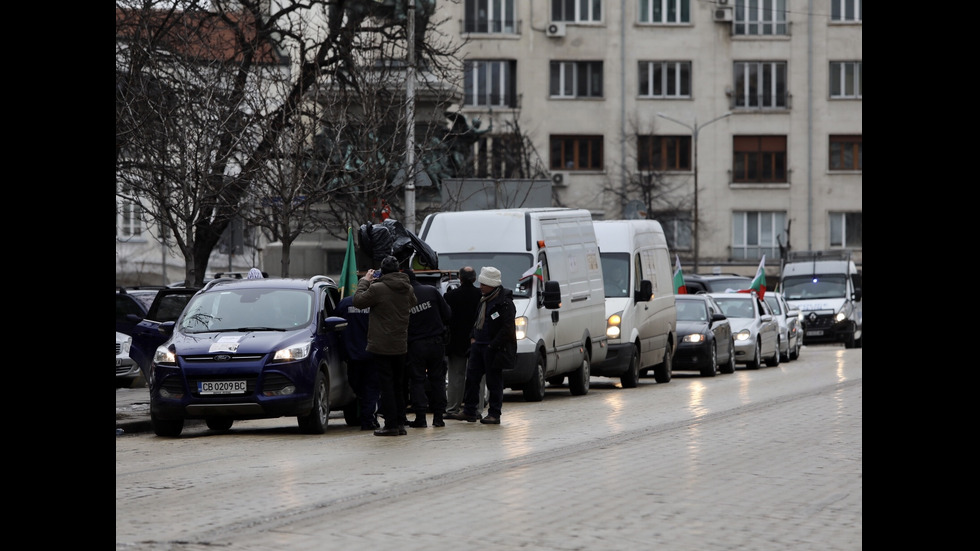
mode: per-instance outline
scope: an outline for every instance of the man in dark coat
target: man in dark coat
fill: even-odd
[[[472,266],[464,266],[459,271],[460,285],[447,291],[444,297],[452,312],[452,319],[449,342],[446,350],[448,361],[448,379],[446,412],[443,418],[450,419],[460,419],[467,363],[470,347],[470,337],[482,294],[476,284],[477,274]],[[486,389],[485,378],[482,378],[479,386],[480,390],[476,414],[482,414],[486,400]]]
[[[404,427],[406,403],[403,390],[405,386],[407,343],[410,309],[418,303],[407,274],[401,273],[397,258],[388,255],[381,263],[380,278],[372,269],[360,280],[352,301],[354,306],[361,309],[370,308],[367,344],[367,351],[371,352],[377,366],[381,390],[380,409],[385,421],[383,428],[374,431],[375,436],[395,436],[408,434]]]
[[[517,348],[515,326],[516,311],[512,291],[502,286],[500,270],[484,265],[478,279],[482,296],[472,333],[470,355],[467,367],[462,418],[470,423],[479,420],[484,424],[499,424],[502,410],[503,384],[502,372],[504,368],[512,369],[516,363]],[[476,411],[479,390],[478,385],[484,375],[488,389],[488,415],[482,418]]]
[[[407,359],[411,400],[416,419],[408,424],[416,429],[426,427],[426,413],[431,407],[433,412],[433,427],[444,427],[443,415],[446,407],[446,380],[445,335],[452,313],[449,306],[438,289],[432,286],[418,282],[413,271],[409,268],[404,270],[409,277],[418,302],[410,311],[408,338],[408,354]],[[427,381],[430,391],[426,392]]]
[[[380,428],[376,418],[376,414],[380,392],[377,369],[372,354],[366,350],[370,308],[362,309],[353,306],[353,298],[350,294],[339,302],[333,315],[341,317],[348,321],[348,326],[343,332],[342,348],[341,353],[347,364],[348,379],[358,398],[361,424],[361,430],[374,430]]]

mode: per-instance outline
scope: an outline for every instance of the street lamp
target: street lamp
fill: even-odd
[[[699,133],[700,129],[706,127],[712,123],[731,115],[731,110],[699,126],[695,115],[693,126],[673,118],[661,112],[656,113],[660,117],[672,121],[689,129],[692,133],[692,142],[694,193],[693,232],[693,243],[694,249],[693,253],[694,273],[699,272],[699,245],[698,228],[699,224],[698,185],[698,163],[697,146]]]
[[[406,31],[407,37],[406,97],[406,160],[405,173],[406,177],[405,196],[405,214],[404,227],[410,232],[414,232],[416,212],[415,203],[415,161],[414,157],[415,137],[415,96],[414,92],[415,82],[415,43],[415,0],[407,0],[407,27]]]

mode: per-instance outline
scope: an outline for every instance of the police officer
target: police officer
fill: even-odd
[[[433,427],[445,427],[443,416],[447,404],[446,385],[445,336],[452,312],[439,290],[432,286],[417,281],[414,271],[408,268],[403,271],[408,274],[418,303],[410,309],[408,339],[408,351],[407,358],[410,386],[410,399],[417,418],[408,425],[415,428],[427,427],[426,412],[431,408],[433,412]],[[431,394],[426,394],[426,382],[430,387]]]

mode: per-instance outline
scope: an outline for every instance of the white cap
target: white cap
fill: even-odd
[[[487,266],[482,268],[478,280],[480,284],[486,285],[492,287],[498,287],[502,285],[500,271],[496,268]]]

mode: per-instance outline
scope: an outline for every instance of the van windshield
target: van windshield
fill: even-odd
[[[515,298],[529,298],[532,293],[531,285],[518,286],[519,279],[532,265],[533,256],[529,253],[448,253],[438,252],[438,262],[441,270],[457,270],[464,266],[472,266],[478,275],[484,266],[492,266],[500,270],[503,286],[512,291]]]
[[[605,297],[628,297],[630,292],[629,266],[630,262],[630,257],[628,253],[600,253],[603,276]]]
[[[782,280],[782,290],[784,297],[788,300],[795,300],[840,298],[845,296],[846,288],[846,277],[842,274],[817,274],[804,276],[788,276]]]

